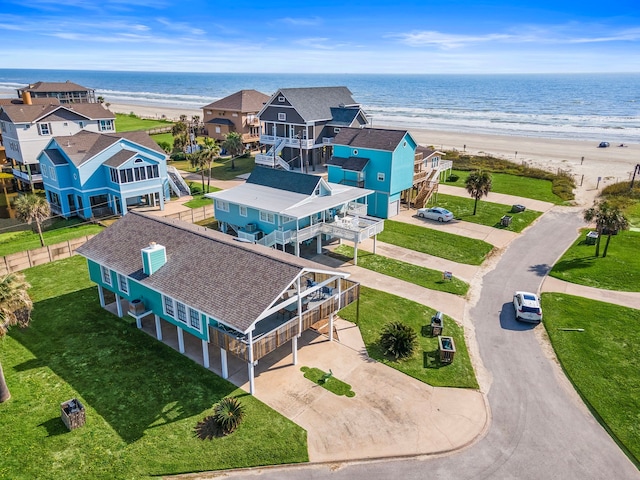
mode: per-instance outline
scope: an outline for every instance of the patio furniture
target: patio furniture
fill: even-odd
[[[334,289],[332,287],[324,286],[320,288],[322,299],[325,299],[330,297],[333,296],[333,291]]]

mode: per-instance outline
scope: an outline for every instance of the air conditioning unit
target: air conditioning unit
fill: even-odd
[[[245,231],[249,233],[252,233],[256,231],[257,229],[257,225],[254,223],[248,223],[245,227]]]

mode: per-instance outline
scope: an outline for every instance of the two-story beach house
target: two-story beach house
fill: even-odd
[[[293,365],[297,363],[298,337],[306,330],[320,323],[329,323],[329,341],[333,339],[333,319],[336,311],[359,299],[359,284],[347,280],[348,274],[276,250],[238,241],[229,235],[187,223],[131,212],[80,247],[76,252],[87,258],[90,279],[97,284],[100,304],[121,317],[127,313],[135,319],[137,325],[224,378],[233,377],[239,385],[248,377],[250,394],[254,393],[254,370],[260,359],[282,346],[290,344]],[[194,270],[216,272],[204,281]]]
[[[53,105],[49,102],[45,104],[30,102],[16,104],[0,105],[0,127],[8,161],[12,164],[13,168],[12,172],[17,181],[19,190],[27,190],[42,188],[42,176],[37,157],[54,136],[68,136],[84,130],[100,133],[110,133],[115,132],[115,115],[98,103],[85,103],[61,105],[53,98]]]
[[[94,89],[87,88],[70,81],[62,82],[44,82],[40,81],[17,89],[18,96],[23,99],[27,95],[32,99],[41,98],[57,99],[61,104],[76,103],[96,103],[96,98]]]
[[[354,243],[356,264],[358,243],[373,236],[375,245],[375,237],[384,229],[384,221],[367,216],[367,199],[374,191],[348,185],[328,182],[320,176],[257,166],[244,184],[225,190],[205,195],[214,199],[214,214],[224,232],[232,234],[245,241],[284,249],[291,244],[294,254],[299,256],[301,244],[310,245],[315,242],[317,253],[321,253],[323,242],[338,239]]]
[[[416,142],[408,131],[376,128],[340,128],[333,141],[333,156],[327,160],[328,180],[330,182],[355,186],[375,191],[368,199],[368,214],[382,218],[389,218],[398,215],[402,192],[411,189],[413,185]]]
[[[423,208],[432,195],[437,192],[439,183],[445,179],[447,171],[451,172],[453,165],[452,161],[443,160],[444,153],[424,146],[418,145],[416,149],[414,166],[413,185],[412,189],[403,192],[402,201],[406,204],[415,208]]]
[[[170,189],[166,163],[167,155],[146,132],[132,132],[103,134],[84,130],[70,136],[57,136],[51,139],[38,158],[47,198],[54,213],[64,217],[77,216],[84,218],[98,217],[116,214],[125,215],[128,207],[141,205],[156,206],[163,210],[165,199],[169,199]]]
[[[227,134],[234,131],[240,134],[245,147],[250,148],[258,145],[260,138],[260,126],[258,114],[270,97],[263,93],[253,90],[242,90],[202,107],[203,113],[203,123],[207,136],[215,139],[220,142],[224,141]]]
[[[268,101],[258,114],[261,127],[260,143],[270,150],[255,157],[256,164],[288,170],[293,169],[306,172],[309,166],[312,170],[325,163],[332,153],[333,138],[341,127],[356,127],[367,125],[367,116],[352,97],[351,92],[345,87],[312,87],[310,88],[287,88],[278,90]]]

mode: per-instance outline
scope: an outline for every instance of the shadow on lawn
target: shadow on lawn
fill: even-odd
[[[37,358],[17,366],[17,371],[46,366],[71,386],[87,407],[87,416],[94,410],[110,425],[125,442],[131,443],[142,437],[147,429],[174,422],[206,411],[221,398],[231,393],[236,387],[135,327],[133,320],[121,319],[100,308],[96,286],[36,303],[30,328],[13,332],[16,339]],[[55,422],[64,427],[57,417],[41,424],[52,435],[59,434]],[[68,398],[48,398],[48,402],[58,404]]]
[[[591,267],[596,258],[597,257],[583,257],[570,260],[566,260],[560,261],[553,266],[553,271],[559,273],[571,270]]]

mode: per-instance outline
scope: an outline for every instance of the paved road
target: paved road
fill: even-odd
[[[554,209],[543,217],[522,236],[512,243],[494,269],[484,277],[479,302],[470,310],[483,363],[492,378],[488,396],[492,414],[492,423],[486,436],[462,452],[437,458],[412,458],[348,464],[304,465],[296,467],[277,467],[238,472],[224,472],[230,478],[300,479],[330,478],[335,479],[475,479],[640,479],[640,473],[588,412],[555,364],[546,355],[537,336],[541,328],[515,322],[510,300],[514,289],[537,290],[548,269],[575,238],[576,229],[582,225],[578,211]]]

